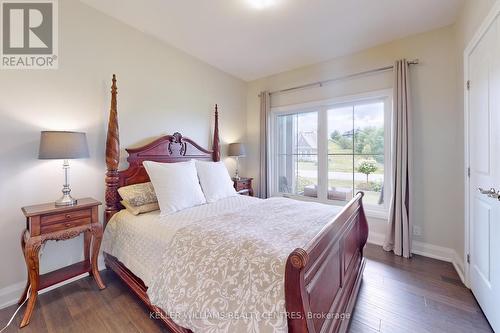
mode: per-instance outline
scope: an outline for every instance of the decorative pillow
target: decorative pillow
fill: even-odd
[[[193,160],[187,162],[169,163],[161,163],[149,161],[142,162],[150,178],[154,188],[162,215],[167,215],[180,210],[206,203],[197,175],[195,164]]]
[[[139,206],[134,206],[132,205],[128,202],[122,199],[121,203],[127,210],[128,211],[134,215],[138,215],[140,214],[158,210],[160,210],[160,208],[158,202],[150,203]]]
[[[207,202],[212,203],[224,198],[237,195],[237,193],[233,186],[233,183],[226,167],[223,162],[211,162],[195,161],[196,167],[201,186]]]
[[[148,204],[155,203],[158,201],[154,189],[153,185],[150,181],[146,183],[143,183],[131,185],[119,188],[118,191],[122,199],[131,205],[137,207]]]

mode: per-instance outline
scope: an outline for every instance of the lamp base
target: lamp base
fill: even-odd
[[[56,201],[55,202],[55,206],[69,206],[76,205],[77,203],[77,199],[75,199],[69,194],[64,194],[61,198]]]
[[[75,205],[77,204],[77,200],[73,198],[70,194],[71,191],[69,183],[69,177],[68,173],[69,169],[69,164],[68,160],[64,160],[63,167],[64,172],[65,176],[65,180],[62,191],[63,195],[61,198],[56,201],[55,202],[55,206],[70,206]]]
[[[241,178],[239,174],[239,156],[236,156],[236,168],[235,172],[234,179],[239,180],[241,180]]]

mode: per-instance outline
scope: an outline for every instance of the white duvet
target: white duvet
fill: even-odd
[[[256,203],[262,199],[238,195],[220,200],[214,203],[202,205],[183,210],[174,214],[160,217],[160,210],[135,216],[126,210],[122,210],[113,216],[106,227],[101,248],[105,252],[117,257],[121,262],[137,276],[142,279],[146,286],[150,286],[159,263],[170,241],[178,229],[193,222],[229,212],[236,211]]]
[[[103,245],[105,251],[116,257],[145,282],[151,302],[163,310],[179,325],[195,332],[287,332],[287,320],[285,312],[284,281],[286,259],[295,248],[304,246],[340,211],[339,207],[297,201],[281,198],[262,200],[241,196],[234,196],[214,203],[192,208],[161,219],[158,213],[150,213],[135,217],[125,212],[117,213],[106,229]]]

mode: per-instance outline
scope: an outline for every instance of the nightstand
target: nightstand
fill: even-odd
[[[235,189],[239,194],[253,196],[254,192],[252,186],[252,182],[253,178],[242,178],[244,177],[237,179],[236,178],[232,178],[233,182],[233,185]]]
[[[26,309],[20,327],[28,325],[40,290],[85,273],[92,275],[99,289],[104,289],[105,286],[99,274],[97,261],[103,230],[98,218],[98,207],[101,203],[91,198],[78,199],[77,204],[72,206],[56,206],[52,203],[23,207],[22,211],[26,217],[26,227],[21,236],[21,244],[28,272],[28,280],[23,293],[19,300],[20,305],[25,299],[31,286],[31,289]],[[66,240],[76,237],[84,232],[84,243],[83,248],[84,260],[75,264],[41,275],[39,273],[39,250],[44,243],[49,240]]]

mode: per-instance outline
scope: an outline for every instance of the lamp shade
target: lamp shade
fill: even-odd
[[[229,145],[228,152],[228,156],[241,157],[246,155],[246,152],[245,145],[241,143],[232,143],[230,144]]]
[[[39,152],[39,159],[66,159],[89,158],[89,152],[87,143],[86,134],[82,132],[54,131],[42,131],[41,136]]]

